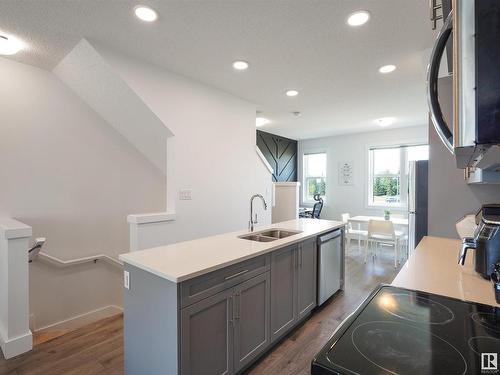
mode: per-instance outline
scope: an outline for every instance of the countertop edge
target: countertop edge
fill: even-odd
[[[181,277],[175,277],[152,268],[134,260],[128,258],[127,254],[123,254],[119,255],[119,259],[123,262],[127,264],[148,272],[154,275],[162,278],[174,283],[180,283],[218,270],[271,252],[275,251],[284,247],[292,245],[323,234],[328,232],[334,230],[344,227],[346,224],[338,224],[322,230],[297,238],[291,240],[251,254],[230,260],[230,261],[218,264],[212,267],[208,267],[198,271],[187,274]],[[266,228],[259,228],[258,233]]]
[[[472,257],[468,257],[464,266],[458,266],[457,258],[461,244],[460,240],[434,236],[425,236],[414,251],[410,258],[404,264],[390,285],[427,293],[432,293],[467,302],[479,303],[490,306],[500,307],[500,304],[496,303],[493,288],[490,281],[484,279],[473,270]],[[422,268],[428,271],[425,277],[419,275]]]

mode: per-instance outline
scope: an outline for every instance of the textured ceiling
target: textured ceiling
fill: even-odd
[[[426,124],[425,77],[426,57],[435,37],[428,20],[428,0],[310,0],[267,0],[139,1],[154,7],[159,13],[159,21],[150,25],[134,18],[133,8],[138,2],[126,0],[118,1],[74,0],[0,0],[0,30],[23,39],[29,45],[26,50],[9,58],[51,70],[83,37],[101,43],[253,102],[271,122],[262,129],[294,138],[304,138],[377,129],[374,119],[388,116],[398,118],[395,127]],[[365,9],[371,12],[369,24],[356,28],[347,27],[345,20],[348,14],[357,9]],[[250,70],[236,73],[230,64],[238,58],[250,62]],[[389,63],[397,65],[397,71],[388,75],[378,74],[378,67]],[[284,92],[290,88],[299,89],[300,95],[293,98],[285,97]],[[302,116],[294,117],[292,111],[300,111]]]

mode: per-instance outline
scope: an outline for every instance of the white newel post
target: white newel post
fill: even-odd
[[[28,251],[33,228],[18,221],[8,218],[0,218],[0,346],[5,358],[10,358],[26,352],[32,350],[32,334],[29,328],[29,280]]]
[[[130,234],[130,251],[135,251],[163,245],[168,244],[167,231],[167,226],[172,224],[172,223],[176,218],[176,214],[172,212],[159,212],[161,213],[138,214],[128,215],[127,220],[129,224]]]
[[[272,223],[276,223],[284,221],[298,219],[299,205],[299,199],[300,195],[299,190],[300,186],[300,182],[273,182],[273,194]]]

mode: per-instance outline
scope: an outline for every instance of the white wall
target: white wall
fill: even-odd
[[[94,45],[101,55],[170,130],[174,135],[169,141],[169,146],[175,149],[169,151],[167,159],[167,189],[170,197],[167,211],[175,211],[177,218],[161,228],[162,243],[168,243],[246,228],[249,217],[249,199],[253,193],[262,193],[270,203],[272,188],[271,175],[259,158],[255,150],[256,139],[255,120],[256,109],[255,105],[225,93],[171,73],[159,67],[123,55],[104,46]],[[257,203],[256,207],[261,225],[271,223],[271,210],[264,211]],[[192,189],[192,200],[178,200],[179,189]]]
[[[115,257],[129,248],[126,217],[130,212],[159,210],[165,205],[166,182],[161,172],[67,88],[51,73],[0,57],[0,215],[15,218],[33,227],[33,235],[47,237],[46,252],[63,259],[70,259],[102,253]],[[41,327],[109,305],[121,305],[121,272],[105,265],[92,264],[61,271],[38,262],[30,265],[30,303],[36,326]]]
[[[0,59],[0,182],[0,215],[14,217],[33,227],[34,236],[47,236],[46,252],[66,260],[101,253],[115,256],[129,250],[127,214],[165,211],[168,192],[177,217],[162,234],[168,243],[247,227],[250,195],[258,191],[271,200],[271,176],[255,152],[255,106],[230,95],[168,72],[160,68],[101,49],[102,54],[124,80],[174,133],[173,146],[169,151],[167,178],[142,154],[51,73],[4,59]],[[31,308],[37,327],[43,327],[105,306],[121,304],[121,271],[102,264],[88,264],[61,271],[39,262],[31,265]],[[181,189],[192,189],[193,201],[179,201],[177,193]],[[262,224],[270,223],[270,212],[257,207]]]
[[[167,139],[171,134],[168,129],[147,106],[106,62],[86,39],[82,39],[58,64],[52,71],[56,75],[106,121],[110,125],[114,127],[126,140],[136,148],[166,175],[166,147]]]
[[[372,146],[378,146],[420,142],[427,143],[427,125],[414,127],[393,129],[305,140],[299,141],[299,176],[302,176],[302,158],[304,153],[313,152],[327,152],[327,183],[325,205],[322,212],[322,218],[331,219],[341,219],[341,213],[348,213],[352,215],[383,215],[383,208],[368,207],[368,149]],[[353,186],[339,186],[339,163],[347,161],[353,164]],[[401,212],[392,207],[390,211],[396,214]]]

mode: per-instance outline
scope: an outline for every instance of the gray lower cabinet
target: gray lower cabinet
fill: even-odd
[[[296,266],[297,246],[295,245],[274,251],[271,255],[271,340],[275,341],[294,326],[297,319]]]
[[[270,342],[269,326],[270,312],[270,273],[266,272],[232,288],[214,295],[183,309],[181,315],[181,373],[193,375],[210,375],[233,374],[241,369],[266,349]]]
[[[233,329],[231,325],[233,313],[233,290],[229,289],[207,298],[181,310],[181,370],[182,374],[200,375],[205,374],[221,375],[233,373],[232,349],[233,345]]]
[[[299,320],[310,313],[316,305],[317,299],[317,254],[316,241],[312,239],[299,244],[298,253],[298,285],[297,289],[298,293],[297,301],[298,305],[298,318]]]
[[[309,314],[316,305],[317,297],[317,252],[315,239],[311,239],[298,244],[273,252],[271,256],[271,341],[276,341],[294,327],[297,322]]]
[[[248,364],[261,353],[266,349],[270,342],[269,321],[270,323],[270,273],[267,272],[241,284],[234,289],[234,371],[238,371]]]
[[[125,374],[130,375],[140,374],[149,375],[165,374],[180,375],[230,375],[242,372],[274,343],[290,331],[316,307],[317,279],[317,258],[316,239],[308,239],[299,243],[280,248],[266,254],[178,283],[172,282],[127,264],[124,269],[130,273],[130,288],[124,290]]]

